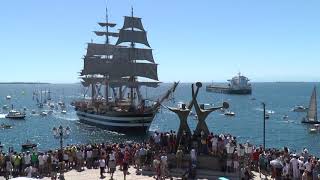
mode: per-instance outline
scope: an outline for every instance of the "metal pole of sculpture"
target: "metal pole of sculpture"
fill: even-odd
[[[204,105],[199,106],[199,105],[196,98],[197,97],[195,93],[194,92],[194,84],[192,84],[192,100],[193,100],[192,104],[194,105],[195,109],[198,119],[198,123],[196,127],[195,133],[198,135],[203,131],[204,135],[207,136],[208,136],[210,132],[206,123],[205,120],[210,113],[214,111],[222,108],[226,109],[229,108],[229,104],[227,102],[223,102],[223,105],[219,107],[214,107],[207,109],[204,108]],[[196,84],[197,88],[197,93],[199,89],[199,88],[203,87],[202,86],[201,82]]]
[[[187,122],[187,119],[192,108],[193,104],[193,100],[191,100],[187,107],[183,103],[181,108],[177,108],[167,107],[169,110],[177,114],[180,120],[180,123],[177,135],[177,139],[178,145],[180,144],[180,140],[182,136],[184,133],[185,132],[185,138],[190,139],[191,137],[191,131],[189,126]],[[199,88],[198,87],[194,95],[196,98],[199,90]]]

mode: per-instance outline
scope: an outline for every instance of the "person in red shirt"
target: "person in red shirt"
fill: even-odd
[[[260,152],[257,148],[253,153],[252,156],[253,167],[254,166],[253,168],[256,170],[258,170],[258,163]]]

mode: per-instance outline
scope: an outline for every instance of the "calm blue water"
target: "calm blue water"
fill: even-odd
[[[257,144],[262,144],[263,120],[262,107],[261,102],[266,102],[266,109],[274,111],[270,118],[266,123],[266,145],[270,147],[279,147],[287,146],[298,151],[305,147],[313,153],[320,155],[320,134],[309,134],[309,126],[300,123],[301,119],[305,114],[292,112],[290,111],[293,106],[299,104],[308,105],[312,89],[316,83],[253,83],[253,95],[243,96],[220,94],[206,92],[204,86],[199,93],[198,98],[199,103],[221,104],[222,100],[230,103],[230,109],[236,113],[236,117],[227,117],[218,112],[214,112],[208,116],[207,122],[209,129],[215,133],[230,133],[236,136],[242,141],[248,140],[252,143]],[[0,85],[0,103],[1,107],[5,104],[9,105],[13,104],[16,109],[21,109],[26,106],[28,115],[26,120],[9,120],[4,117],[5,111],[0,109],[0,123],[4,123],[13,125],[13,129],[0,129],[0,140],[7,148],[11,146],[20,151],[20,145],[28,140],[38,143],[39,150],[58,147],[59,143],[52,135],[52,128],[59,125],[68,126],[72,129],[72,133],[65,143],[81,143],[111,141],[140,140],[142,136],[128,136],[108,131],[85,125],[79,123],[76,115],[69,103],[73,100],[79,98],[84,91],[79,84],[52,84],[48,85]],[[38,115],[31,115],[31,109],[38,110],[36,106],[36,102],[32,100],[32,91],[41,89],[43,90],[51,88],[52,97],[56,102],[60,99],[64,100],[67,105],[67,114],[65,115],[58,111],[46,117],[42,117]],[[157,115],[150,129],[152,131],[157,130],[164,131],[177,129],[179,120],[176,115],[166,109],[162,109]],[[167,105],[174,106],[179,102],[189,102],[191,93],[191,84],[180,84],[175,94],[175,102],[168,102]],[[156,89],[143,90],[142,92],[152,99],[157,94],[170,86],[170,84],[164,84]],[[196,120],[190,116],[189,121],[190,128],[194,129],[196,125]],[[5,99],[6,95],[12,95],[11,101]],[[281,118],[286,114],[289,116],[288,121]],[[253,96],[257,100],[250,100]]]

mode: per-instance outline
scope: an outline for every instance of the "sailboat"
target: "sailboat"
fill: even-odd
[[[81,72],[82,84],[84,87],[91,88],[91,100],[85,99],[74,102],[77,117],[78,115],[80,122],[116,131],[129,132],[128,130],[139,130],[137,132],[146,132],[149,128],[154,118],[160,107],[161,103],[170,98],[178,83],[174,83],[163,95],[152,101],[142,96],[141,87],[149,87],[154,88],[158,87],[160,83],[158,80],[157,65],[154,60],[152,50],[147,40],[147,35],[142,23],[141,18],[133,16],[133,8],[130,16],[124,16],[124,26],[117,32],[110,32],[109,29],[117,25],[108,21],[108,15],[106,12],[106,22],[101,22],[97,23],[105,30],[101,31],[93,31],[98,36],[106,36],[105,43],[88,43],[87,51],[84,60],[84,67]],[[113,37],[116,43],[110,43]],[[145,48],[137,47],[137,43]],[[141,78],[148,79],[142,82]],[[104,94],[100,93],[103,88]]]
[[[315,124],[320,124],[320,123],[317,118],[317,102],[316,97],[317,99],[316,94],[316,87],[314,87],[311,97],[309,107],[307,114],[307,115],[304,119],[303,117],[302,123]]]

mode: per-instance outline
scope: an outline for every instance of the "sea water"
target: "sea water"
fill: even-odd
[[[207,104],[207,107],[220,106],[224,100],[230,104],[230,110],[237,114],[233,117],[224,116],[220,111],[212,112],[208,117],[206,121],[210,130],[214,133],[218,134],[223,133],[229,133],[235,136],[242,142],[250,141],[251,144],[261,145],[263,142],[263,115],[262,102],[266,103],[266,108],[270,115],[270,119],[266,120],[266,146],[271,147],[282,148],[286,146],[292,150],[301,151],[305,146],[310,152],[320,155],[320,133],[309,133],[310,125],[301,124],[301,120],[307,113],[302,113],[292,112],[291,109],[296,105],[301,105],[308,106],[313,86],[318,83],[252,83],[253,95],[233,95],[212,93],[204,91],[206,84],[201,88],[198,97],[198,102]],[[142,135],[127,135],[97,128],[79,123],[78,119],[74,110],[70,103],[74,100],[82,98],[86,90],[79,84],[0,84],[0,106],[7,105],[10,109],[12,104],[15,109],[22,110],[25,106],[27,109],[27,116],[25,120],[14,120],[6,119],[5,114],[9,111],[0,109],[0,123],[13,125],[13,129],[0,129],[0,140],[6,150],[11,146],[16,150],[20,150],[22,144],[28,140],[38,144],[39,150],[45,150],[59,147],[59,141],[53,137],[52,128],[61,125],[65,127],[69,126],[72,132],[68,138],[64,139],[64,145],[69,144],[110,142],[141,141],[147,137]],[[33,91],[48,91],[50,88],[52,100],[56,103],[60,100],[66,102],[67,114],[62,114],[60,109],[54,110],[52,114],[43,117],[38,114],[41,110],[37,107],[35,97],[33,101]],[[149,130],[152,131],[162,131],[177,130],[179,123],[179,118],[163,106],[156,116]],[[191,83],[180,83],[177,88],[174,97],[164,105],[176,108],[178,103],[188,103],[191,99]],[[156,100],[158,96],[163,95],[172,84],[164,82],[161,86],[155,89],[150,88],[142,89],[141,93],[151,99]],[[194,116],[190,116],[188,120],[189,125],[192,130],[196,128],[197,120]],[[11,100],[6,99],[7,94],[11,96]],[[288,119],[283,119],[283,115],[288,115]],[[36,114],[31,114],[31,110],[35,110]],[[44,110],[49,108],[45,107]]]

